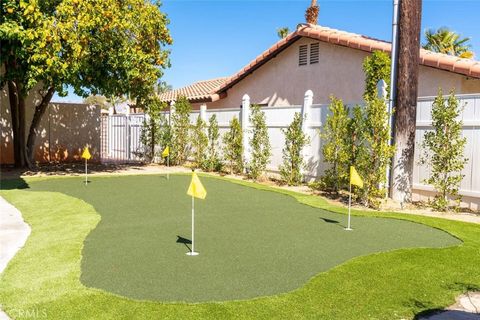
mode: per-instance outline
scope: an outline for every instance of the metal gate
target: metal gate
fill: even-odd
[[[114,115],[102,115],[102,131],[101,135],[102,139],[102,143],[101,158],[103,163],[125,163],[140,162],[142,161],[143,147],[141,143],[141,132],[145,116],[144,114],[134,114],[130,115],[120,114]]]

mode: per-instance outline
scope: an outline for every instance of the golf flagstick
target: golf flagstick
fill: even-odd
[[[349,197],[348,214],[348,219],[347,228],[344,229],[349,231],[352,230],[351,227],[351,182],[350,180],[349,187]]]
[[[192,247],[191,251],[186,253],[187,255],[194,256],[199,255],[199,253],[197,252],[195,252],[195,246],[194,233],[195,235],[194,228],[194,218],[195,214],[194,209],[194,198],[195,198],[192,194],[192,210],[191,214],[192,214],[191,220],[192,236]]]
[[[347,228],[344,229],[347,230],[352,230],[351,225],[351,208],[352,188],[352,184],[357,186],[361,188],[363,188],[363,181],[360,176],[356,170],[354,166],[350,166],[349,188],[349,195],[348,216],[348,221]]]
[[[205,199],[207,193],[195,172],[193,172],[192,175],[192,179],[189,187],[187,193],[187,195],[191,196],[192,206],[192,212],[191,210],[192,218],[192,226],[191,224],[192,232],[192,247],[191,251],[186,253],[187,255],[191,256],[195,256],[199,255],[199,253],[195,251],[195,240],[194,238],[195,234],[194,230],[195,204],[194,206],[195,201],[195,197],[201,199]]]
[[[88,164],[87,164],[89,159],[91,159],[91,155],[87,146],[86,146],[83,151],[81,157],[81,158],[85,159],[85,185],[89,184],[88,183]]]
[[[169,146],[167,145],[163,151],[162,154],[162,158],[167,158],[167,180],[169,180],[169,161],[170,157]]]
[[[196,252],[195,251],[195,241],[194,234],[195,236],[194,227],[194,220],[195,216],[194,207],[194,196],[192,196],[192,248],[191,252],[193,256]]]

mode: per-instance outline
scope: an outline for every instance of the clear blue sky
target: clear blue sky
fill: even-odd
[[[171,48],[171,68],[166,70],[163,79],[176,88],[201,80],[232,75],[278,40],[276,29],[285,25],[293,31],[297,24],[305,21],[304,13],[311,0],[275,1],[271,0],[255,1],[240,1],[218,0],[214,1],[192,0],[164,0],[162,11],[166,12],[171,22],[169,26],[174,42]],[[391,41],[392,0],[318,0],[320,7],[319,21],[320,25]],[[480,0],[423,0],[422,30],[446,26],[466,37],[470,37],[473,50],[478,60],[480,56],[480,28],[478,24],[478,15],[480,11]],[[64,99],[71,101],[80,101],[81,99],[71,94]]]

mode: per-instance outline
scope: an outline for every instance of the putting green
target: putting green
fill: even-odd
[[[84,285],[101,289],[134,299],[195,302],[245,299],[291,291],[303,285],[315,275],[358,256],[401,248],[428,247],[442,247],[459,244],[459,240],[440,230],[423,225],[402,220],[367,217],[352,217],[353,231],[344,231],[346,216],[307,206],[290,196],[275,192],[260,190],[219,179],[200,177],[208,192],[207,200],[196,200],[196,249],[201,255],[194,257],[186,256],[187,246],[182,239],[190,239],[191,200],[186,194],[190,176],[171,175],[169,181],[163,176],[92,177],[90,185],[84,186],[80,178],[63,178],[29,182],[30,191],[56,191],[82,199],[93,206],[101,216],[101,221],[85,240],[83,252],[81,281]]]

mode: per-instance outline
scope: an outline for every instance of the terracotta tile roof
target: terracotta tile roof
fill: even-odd
[[[192,102],[206,102],[218,100],[218,96],[216,93],[220,86],[224,84],[224,83],[230,78],[226,77],[208,80],[200,81],[184,87],[170,91],[164,93],[160,95],[160,99],[166,102],[170,102],[177,99],[177,97],[181,96],[185,96]]]
[[[391,48],[391,43],[361,35],[315,25],[300,25],[297,30],[275,44],[261,54],[233,76],[227,82],[226,80],[217,91],[218,94],[226,91],[242,79],[268,61],[301,37],[306,37],[333,44],[369,52],[380,50],[381,51],[390,52]],[[476,78],[480,78],[480,62],[469,59],[464,59],[444,54],[436,53],[422,49],[420,51],[420,64],[426,66],[432,67]]]

